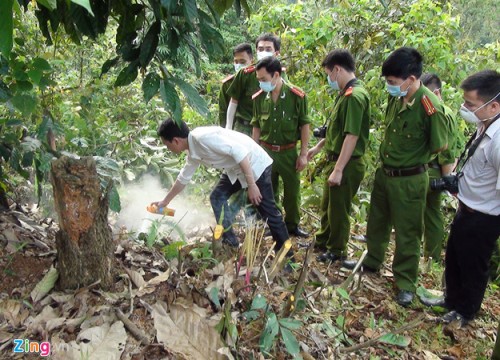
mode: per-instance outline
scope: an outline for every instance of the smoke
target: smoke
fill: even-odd
[[[142,232],[146,233],[154,220],[159,220],[163,216],[150,213],[145,208],[152,202],[163,200],[169,189],[163,188],[158,178],[150,175],[146,175],[138,182],[124,186],[119,190],[122,209],[118,216],[116,223],[117,227],[126,227],[128,231],[138,233]],[[175,209],[175,216],[165,218],[171,222],[176,223],[184,234],[189,237],[198,233],[210,231],[208,227],[215,226],[215,219],[211,207],[202,202],[204,199],[188,199],[181,193],[169,204],[169,208]],[[176,238],[176,231],[171,231],[171,237]]]

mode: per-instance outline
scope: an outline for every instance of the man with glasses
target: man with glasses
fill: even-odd
[[[441,305],[451,310],[441,318],[442,323],[458,322],[463,326],[471,320],[480,309],[488,281],[490,260],[500,235],[500,120],[500,73],[493,70],[485,70],[467,77],[461,85],[464,101],[459,114],[467,121],[477,124],[477,130],[467,148],[466,157],[459,172],[458,189],[459,208],[452,223],[446,251],[445,268],[446,291],[444,299],[423,302],[427,305]]]

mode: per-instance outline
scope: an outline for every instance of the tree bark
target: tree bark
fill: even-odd
[[[107,196],[101,190],[94,159],[90,157],[75,159],[63,156],[52,163],[51,175],[54,193],[55,207],[58,214],[60,229],[56,235],[56,240],[59,277],[58,288],[63,289],[74,289],[89,285],[99,280],[102,288],[107,289],[112,283],[113,242],[111,230],[108,224],[108,203]]]

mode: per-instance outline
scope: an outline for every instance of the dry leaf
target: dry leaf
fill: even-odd
[[[153,307],[153,312],[154,324],[157,331],[157,338],[159,342],[163,342],[166,348],[182,355],[190,359],[225,359],[225,357],[216,351],[223,347],[220,335],[215,329],[215,322],[207,320],[207,311],[195,305],[190,306],[173,303],[170,307],[172,313],[168,314],[166,310],[166,304],[162,302],[158,302]]]
[[[44,298],[50,291],[54,286],[58,278],[58,271],[52,266],[42,279],[35,287],[31,293],[31,297],[33,302],[37,302]]]
[[[120,320],[111,325],[108,323],[103,324],[102,326],[94,327],[81,331],[77,337],[77,341],[72,341],[69,343],[59,343],[58,346],[53,346],[53,352],[52,359],[59,360],[103,359],[110,360],[119,360],[124,349],[127,339],[127,335],[123,324]]]
[[[171,274],[171,269],[168,269],[168,270],[150,280],[138,289],[135,295],[139,297],[140,297],[146,294],[152,293],[155,289],[157,285],[163,282],[168,280]]]
[[[464,358],[464,354],[465,355],[460,345],[458,344],[457,344],[452,347],[448,348],[446,351],[451,355],[459,359],[460,359]]]
[[[146,284],[146,282],[141,275],[137,271],[130,269],[125,268],[126,273],[137,288],[140,288]]]
[[[19,301],[8,299],[0,301],[0,314],[2,317],[10,322],[12,326],[17,327],[19,326],[20,322],[18,318],[18,315],[20,311],[21,305]]]
[[[429,351],[425,350],[423,351],[424,355],[424,360],[440,360],[441,358],[433,353]]]

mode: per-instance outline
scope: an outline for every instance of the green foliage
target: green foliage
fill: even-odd
[[[179,255],[179,251],[185,243],[184,241],[178,241],[170,243],[162,248],[162,251],[164,255],[167,260],[171,260],[177,258]]]
[[[292,331],[300,329],[303,324],[299,321],[291,318],[284,318],[278,319],[277,315],[271,310],[266,300],[262,295],[258,294],[253,300],[249,311],[243,313],[243,317],[249,321],[257,320],[261,315],[259,314],[263,311],[264,320],[266,320],[265,325],[259,340],[259,344],[261,351],[265,354],[269,354],[276,342],[278,334],[280,334],[284,345],[290,355],[295,358],[299,356],[300,349],[298,341]]]

